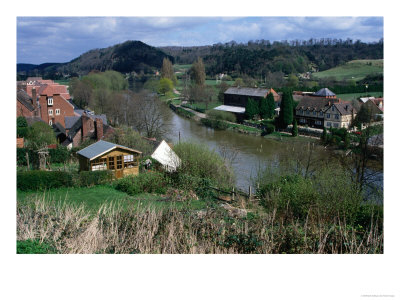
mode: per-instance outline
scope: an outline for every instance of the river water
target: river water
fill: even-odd
[[[204,126],[195,121],[184,118],[169,110],[166,120],[170,127],[166,138],[174,143],[179,143],[179,133],[181,141],[191,141],[202,144],[206,144],[210,148],[220,152],[221,148],[230,149],[228,152],[237,154],[232,166],[236,176],[236,181],[237,187],[243,190],[248,190],[249,185],[254,185],[254,180],[259,171],[267,167],[279,167],[282,161],[290,157],[297,158],[302,156],[305,158],[308,152],[309,142],[301,141],[294,143],[290,143],[278,140],[256,136],[238,133],[233,131],[219,130],[215,130]],[[318,140],[314,144],[313,159],[322,159],[330,154],[329,151],[318,145]]]

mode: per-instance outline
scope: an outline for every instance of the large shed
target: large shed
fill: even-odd
[[[101,140],[77,152],[81,171],[112,170],[116,178],[120,178],[127,175],[137,175],[139,172],[139,159],[141,156],[142,152],[123,146]]]

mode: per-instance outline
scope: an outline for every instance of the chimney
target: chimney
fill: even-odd
[[[101,140],[103,137],[103,120],[100,118],[96,118],[96,135],[97,141]]]
[[[89,118],[85,112],[82,115],[82,139],[88,135],[90,128],[89,129],[90,125],[89,122],[91,121],[90,116]]]
[[[34,86],[32,89],[32,104],[35,108],[36,107],[36,103],[37,97],[36,89]]]

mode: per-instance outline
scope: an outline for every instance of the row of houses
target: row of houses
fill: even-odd
[[[79,146],[84,140],[91,139],[100,140],[113,134],[114,129],[108,125],[106,115],[95,115],[94,113],[77,108],[72,101],[67,86],[58,84],[51,80],[44,80],[40,77],[30,77],[25,81],[17,81],[17,117],[22,116],[26,118],[29,124],[36,122],[44,122],[52,126],[56,134],[59,143],[69,148]]]
[[[298,103],[295,109],[295,118],[299,125],[315,128],[349,128],[353,120],[356,116],[360,106],[353,106],[350,101],[344,101],[338,98],[337,95],[327,88],[323,88],[316,92],[305,92],[297,91],[293,92],[293,100]],[[269,93],[272,93],[275,101],[276,113],[279,114],[281,97],[274,89],[231,87],[224,92],[224,104],[213,109],[234,113],[239,121],[244,120],[245,109],[248,99],[253,99],[259,102],[262,98],[266,98]],[[383,115],[383,98],[370,98],[366,100],[360,98],[360,105],[366,105],[374,116]]]

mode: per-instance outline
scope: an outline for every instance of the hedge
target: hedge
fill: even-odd
[[[150,172],[141,173],[136,176],[129,176],[119,179],[115,184],[115,188],[130,195],[134,195],[142,193],[149,193],[164,194],[167,189],[167,181],[163,174],[158,172],[148,171]]]
[[[78,173],[74,173],[61,171],[50,171],[35,170],[31,171],[17,172],[17,188],[22,191],[35,190],[39,190],[41,191],[47,189],[65,187],[89,187],[95,185],[105,184],[111,182],[112,178],[112,172],[108,170],[102,171],[83,171]]]

